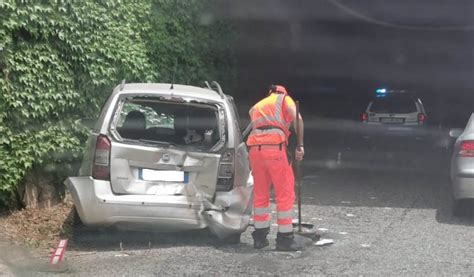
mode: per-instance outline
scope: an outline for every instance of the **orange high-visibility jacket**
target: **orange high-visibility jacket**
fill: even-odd
[[[250,109],[249,113],[252,124],[252,131],[247,140],[247,146],[258,145],[267,145],[287,143],[290,135],[289,127],[293,119],[289,115],[287,111],[288,108],[295,108],[295,103],[288,95],[280,93],[271,93],[269,96],[261,100]]]

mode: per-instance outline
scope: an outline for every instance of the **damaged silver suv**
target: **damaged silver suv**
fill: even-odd
[[[123,229],[150,230],[161,232],[172,232],[207,228],[220,238],[237,241],[248,226],[251,212],[253,183],[248,162],[248,153],[240,131],[238,114],[231,96],[225,95],[217,82],[212,82],[212,87],[206,82],[207,88],[167,84],[122,84],[116,87],[106,103],[88,140],[79,176],[66,178],[65,183],[72,196],[80,220],[87,226],[116,226]]]

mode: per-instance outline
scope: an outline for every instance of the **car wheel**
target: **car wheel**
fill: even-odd
[[[72,226],[77,227],[84,227],[84,225],[81,220],[75,207],[75,205],[72,209],[71,214],[71,220]]]
[[[239,234],[233,234],[221,240],[224,244],[235,245],[240,243],[241,233],[237,233]]]

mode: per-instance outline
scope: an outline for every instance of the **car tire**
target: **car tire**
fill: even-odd
[[[85,227],[85,226],[82,222],[77,211],[75,205],[72,209],[72,213],[71,218],[72,226],[75,227]]]

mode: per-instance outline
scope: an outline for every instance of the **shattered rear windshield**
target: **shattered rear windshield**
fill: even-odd
[[[123,139],[140,141],[144,143],[149,143],[166,144],[176,146],[182,146],[191,147],[200,150],[209,150],[220,141],[218,121],[218,110],[217,105],[187,102],[171,102],[153,98],[138,97],[124,100],[116,125],[116,130]]]

